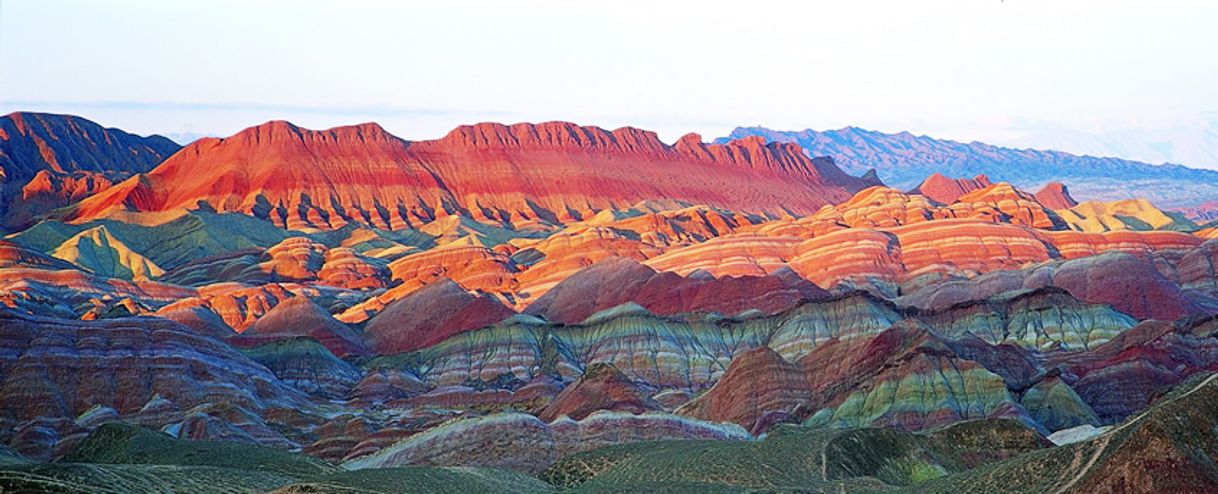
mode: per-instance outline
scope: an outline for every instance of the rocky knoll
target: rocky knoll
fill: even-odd
[[[240,347],[250,347],[258,344],[307,336],[317,341],[337,357],[363,356],[369,353],[362,341],[360,335],[344,324],[336,320],[332,316],[306,296],[297,296],[286,299],[272,308],[241,334],[230,337],[228,343]]]
[[[808,420],[813,423],[847,427],[886,426],[909,430],[923,430],[965,420],[993,417],[1023,417],[1024,412],[1017,406],[1003,379],[975,361],[959,357],[949,344],[929,331],[914,324],[907,324],[890,329],[872,338],[833,342],[816,349],[797,363],[807,374],[811,390],[809,407],[815,411]]]
[[[603,209],[624,209],[643,200],[681,200],[754,212],[812,211],[827,203],[841,200],[870,183],[839,171],[830,159],[810,159],[792,144],[767,144],[757,137],[723,144],[704,144],[693,134],[669,147],[653,133],[627,127],[612,131],[560,122],[515,125],[483,124],[459,127],[440,140],[407,143],[372,123],[313,132],[278,120],[250,128],[226,139],[200,138],[148,173],[134,177],[80,203],[70,215],[77,219],[134,217],[128,212],[180,211],[205,205],[214,210],[248,213],[288,228],[338,228],[351,222],[389,229],[416,226],[456,213],[520,226],[590,218]]]
[[[134,251],[125,243],[114,235],[104,226],[98,226],[75,235],[62,243],[51,254],[55,257],[66,260],[104,277],[147,281],[162,276],[164,270],[142,255]]]

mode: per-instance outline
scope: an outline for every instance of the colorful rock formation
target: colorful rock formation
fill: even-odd
[[[160,267],[139,253],[134,251],[114,235],[104,226],[98,226],[75,235],[58,246],[50,255],[65,260],[105,277],[145,281],[161,276],[164,272]]]
[[[38,427],[50,436],[47,443],[25,445],[24,452],[49,457],[48,447],[77,429],[73,420],[96,406],[111,408],[117,415],[160,427],[189,415],[191,408],[213,402],[264,414],[275,408],[299,409],[307,407],[302,393],[284,384],[263,367],[218,340],[199,335],[176,323],[154,318],[130,318],[101,321],[68,321],[0,313],[0,329],[7,351],[0,356],[0,411],[1,428],[6,443],[19,428]]]
[[[1157,208],[1146,199],[1129,199],[1109,202],[1087,201],[1068,208],[1057,211],[1069,225],[1071,229],[1086,232],[1102,232],[1126,230],[1159,230],[1190,231],[1196,229],[1197,225],[1180,213],[1165,211]]]
[[[373,123],[314,132],[279,120],[245,130],[226,139],[200,139],[180,151],[150,173],[130,179],[80,203],[71,214],[76,219],[132,217],[127,211],[148,212],[180,211],[206,205],[215,210],[249,213],[288,228],[338,228],[352,222],[388,229],[419,225],[456,213],[517,225],[564,222],[593,216],[598,210],[623,208],[643,200],[674,199],[747,211],[774,212],[785,209],[808,212],[862,189],[868,183],[840,172],[830,159],[808,159],[798,147],[751,138],[722,145],[702,143],[696,135],[688,135],[669,147],[653,133],[631,128],[610,131],[560,122],[515,125],[483,124],[459,127],[440,140],[406,143]],[[472,163],[481,171],[477,174],[464,173]]]

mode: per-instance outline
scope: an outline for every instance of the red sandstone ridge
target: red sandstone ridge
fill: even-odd
[[[1046,207],[1053,209],[1066,209],[1074,207],[1080,204],[1070,195],[1066,186],[1060,182],[1050,182],[1035,194],[1036,200]]]
[[[927,178],[917,187],[909,191],[910,194],[918,194],[943,204],[951,204],[964,195],[970,192],[988,187],[992,184],[986,174],[978,175],[972,179],[963,178],[953,179],[938,173],[934,173]]]
[[[458,127],[442,139],[407,143],[372,123],[313,132],[279,120],[247,129],[227,139],[200,139],[175,154],[150,173],[134,177],[80,203],[68,216],[77,220],[121,217],[130,212],[183,211],[200,207],[251,214],[288,227],[336,228],[352,222],[386,228],[416,226],[456,212],[517,225],[587,219],[602,209],[620,209],[647,200],[678,200],[750,212],[811,212],[828,203],[844,200],[873,182],[845,174],[828,158],[807,158],[797,145],[749,138],[720,145],[704,143],[692,133],[671,146],[662,143],[654,133],[632,128],[607,130],[561,122],[511,125],[485,124]]]

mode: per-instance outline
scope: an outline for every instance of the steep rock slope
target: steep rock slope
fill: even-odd
[[[778,353],[768,347],[759,347],[743,353],[734,358],[722,378],[707,392],[679,408],[676,413],[715,422],[731,422],[741,425],[754,434],[759,434],[779,422],[796,418],[796,409],[807,402],[809,386],[802,370],[797,366],[784,360]]]

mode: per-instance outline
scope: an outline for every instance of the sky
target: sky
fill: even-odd
[[[744,124],[779,129],[832,129],[850,125],[964,140],[1070,147],[1085,139],[1120,141],[1111,153],[1159,149],[1150,139],[1187,140],[1212,155],[1218,137],[1218,1],[1022,0],[770,2],[552,1],[423,2],[335,1],[122,1],[0,0],[0,114],[19,110],[70,113],[140,134],[227,135],[267,120],[284,119],[315,129],[375,120],[403,139],[436,138],[462,123],[567,120],[610,128],[628,125],[653,130],[669,142],[690,131],[711,139]]]

